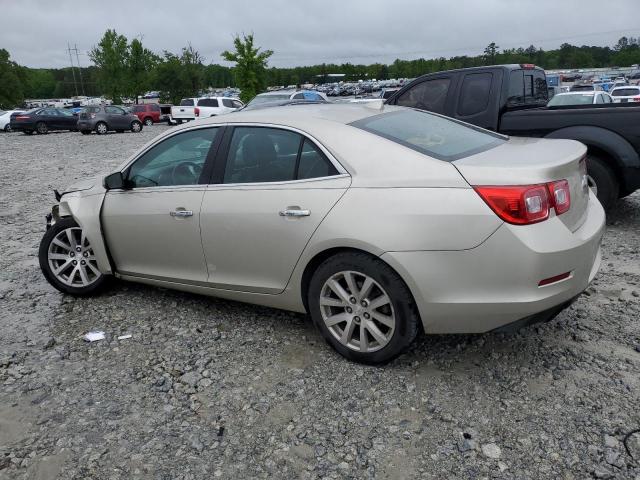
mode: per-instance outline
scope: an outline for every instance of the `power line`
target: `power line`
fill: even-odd
[[[75,72],[74,66],[71,53],[71,49],[69,43],[67,44],[68,48],[67,48],[70,60],[71,68],[73,78],[75,93],[77,97],[78,95],[78,90],[76,81]]]

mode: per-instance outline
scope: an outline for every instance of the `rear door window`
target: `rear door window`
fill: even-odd
[[[334,166],[329,161],[321,151],[309,140],[305,139],[301,152],[297,170],[297,179],[306,179],[330,176],[338,173]]]
[[[489,96],[493,77],[491,73],[477,73],[475,74],[467,74],[464,78],[461,89],[460,102],[458,108],[458,114],[461,116],[468,116],[477,114],[486,110],[489,104]]]
[[[217,99],[210,98],[206,98],[198,101],[198,106],[207,107],[217,107],[219,106],[218,101]]]
[[[194,106],[194,102],[193,99],[182,99],[180,103],[180,106]]]
[[[437,79],[427,80],[420,83],[411,88],[398,97],[397,101],[397,105],[406,106],[439,113],[444,113],[445,104],[451,81],[450,78]]]

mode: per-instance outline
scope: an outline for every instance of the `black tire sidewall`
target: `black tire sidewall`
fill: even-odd
[[[59,281],[50,269],[48,261],[48,250],[51,242],[59,232],[68,228],[77,227],[79,226],[72,218],[68,217],[59,220],[46,231],[40,243],[38,255],[40,268],[47,281],[55,288],[61,292],[77,296],[85,296],[92,295],[102,290],[108,282],[109,276],[104,274],[94,283],[85,287],[72,287]]]
[[[45,122],[39,121],[41,122],[36,123],[36,132],[39,134],[47,134],[48,132],[48,127]],[[41,130],[40,126],[43,126],[44,128],[42,132],[39,130]]]
[[[133,121],[130,128],[132,133],[139,133],[142,131],[143,127],[142,123],[138,121]],[[135,124],[139,125],[139,130],[134,130],[134,125],[137,125]]]
[[[388,265],[375,257],[362,253],[346,253],[335,255],[321,264],[314,273],[308,289],[308,304],[312,320],[327,342],[340,354],[351,361],[373,365],[387,363],[406,351],[417,335],[419,319],[413,300],[408,288],[398,274]],[[389,343],[383,349],[370,353],[361,353],[342,345],[331,333],[325,325],[321,315],[319,302],[321,290],[326,280],[336,273],[349,270],[356,271],[370,276],[383,287],[391,299],[396,319],[395,331]]]
[[[593,180],[597,187],[597,198],[606,210],[612,208],[618,199],[619,187],[614,171],[602,160],[596,156],[588,154],[587,159],[587,168],[588,174]]]

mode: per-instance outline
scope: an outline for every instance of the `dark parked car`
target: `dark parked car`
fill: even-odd
[[[39,108],[20,113],[15,113],[11,115],[10,124],[10,129],[14,131],[21,131],[27,134],[32,134],[36,132],[39,134],[45,134],[52,130],[65,130],[76,131],[78,118],[72,111],[60,108],[47,107],[43,108]]]
[[[169,122],[171,111],[171,105],[154,104],[145,104],[133,105],[130,109],[132,113],[136,115],[141,122],[146,126],[150,126],[155,123],[164,122]]]
[[[435,112],[494,131],[513,136],[554,138],[578,140],[588,147],[586,159],[588,171],[586,180],[605,208],[610,208],[618,198],[631,194],[640,187],[640,107],[631,103],[619,104],[602,104],[547,108],[548,94],[546,78],[543,70],[532,65],[515,65],[508,65],[462,69],[428,74],[418,78],[402,88],[388,100],[388,104],[406,106]]]
[[[119,133],[129,130],[133,132],[140,132],[142,129],[142,123],[136,115],[119,106],[91,106],[86,108],[80,113],[77,125],[78,130],[83,134],[90,134],[93,130],[98,134],[105,134],[109,131],[115,131]]]

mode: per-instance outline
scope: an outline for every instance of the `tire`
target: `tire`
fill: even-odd
[[[389,362],[407,350],[416,337],[420,320],[411,293],[401,278],[389,265],[374,257],[364,253],[345,252],[334,255],[323,262],[313,274],[307,294],[309,310],[313,321],[327,342],[340,354],[351,361],[374,365]],[[342,286],[342,299],[329,284],[335,281]],[[340,340],[351,325],[353,329],[346,342]],[[355,285],[355,293],[351,291],[347,277],[351,277],[351,285]],[[344,318],[331,325],[332,318]],[[365,287],[369,292],[361,292]],[[362,341],[363,329],[365,341]],[[365,282],[371,287],[366,288]]]
[[[154,122],[153,122],[152,118],[148,117],[146,117],[143,122],[144,125],[148,127],[153,125]]]
[[[91,130],[81,130],[81,133],[84,135],[90,135],[92,133]]]
[[[59,220],[47,230],[41,241],[39,249],[39,261],[40,267],[46,279],[53,287],[62,292],[78,296],[85,296],[95,294],[106,287],[110,277],[97,271],[97,264],[90,245],[86,238],[83,245],[79,245],[82,238],[82,231],[72,218],[67,217]],[[57,267],[62,269],[57,273],[53,270]],[[80,266],[84,260],[86,266]],[[68,232],[70,232],[73,242],[69,237]],[[60,242],[53,243],[57,238]],[[61,246],[61,241],[66,247]]]
[[[619,196],[619,183],[613,170],[601,158],[590,153],[587,154],[587,169],[589,186],[594,192],[605,210],[611,209],[615,204]]]
[[[137,121],[134,120],[131,124],[130,131],[131,129],[131,132],[137,133],[141,132],[143,127],[142,126],[141,122]]]
[[[44,122],[41,121],[36,123],[35,127],[38,134],[47,134],[48,132],[48,128],[45,122]]]
[[[10,124],[6,124],[4,128],[4,132],[9,133],[12,131]]]
[[[107,124],[104,122],[98,122],[95,127],[95,130],[98,135],[103,135],[107,134],[109,129]]]

